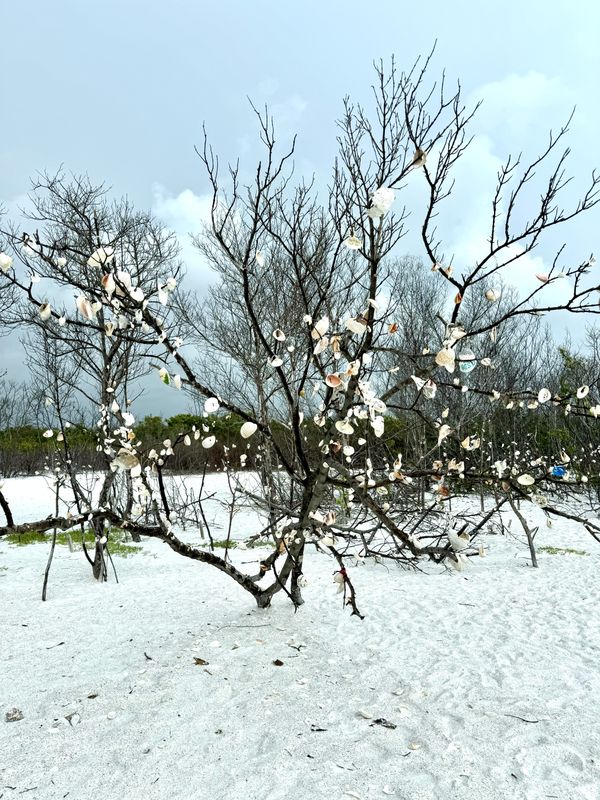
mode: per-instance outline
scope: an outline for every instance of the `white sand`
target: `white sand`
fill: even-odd
[[[120,583],[96,584],[82,555],[59,547],[50,579],[49,602],[39,601],[47,544],[17,548],[0,540],[0,599],[0,797],[7,798],[97,800],[222,800],[239,797],[254,800],[374,799],[388,796],[405,800],[600,799],[600,546],[574,524],[557,524],[551,529],[541,526],[538,543],[587,550],[588,556],[542,554],[538,571],[527,566],[527,546],[495,535],[486,539],[490,554],[461,574],[430,568],[427,574],[413,574],[372,564],[350,568],[365,619],[362,623],[342,608],[332,580],[333,562],[319,555],[306,556],[306,604],[295,614],[286,598],[278,594],[271,610],[257,611],[250,597],[213,568],[184,559],[159,542],[145,542],[143,554],[117,561]],[[29,479],[6,481],[5,489],[15,511],[29,510],[33,519],[43,504],[41,490]],[[3,714],[13,706],[23,710],[24,720],[6,723]],[[260,552],[233,551],[236,563],[259,559]],[[371,723],[383,717],[398,726],[393,730]],[[210,662],[206,667],[194,664],[195,656]]]

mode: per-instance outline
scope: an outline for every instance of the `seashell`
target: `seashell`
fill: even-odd
[[[13,260],[11,256],[1,251],[0,256],[0,271],[5,274],[8,272],[12,265]]]
[[[101,285],[103,289],[109,297],[115,292],[116,286],[114,278],[111,272],[102,276],[101,281]]]
[[[251,421],[247,421],[240,427],[240,434],[242,438],[247,439],[251,437],[255,433],[258,428],[257,424]]]
[[[108,263],[114,259],[114,248],[109,246],[104,247],[101,247],[94,251],[87,262],[88,266],[93,267],[100,267],[104,264]]]
[[[526,473],[518,476],[517,481],[520,485],[525,486],[532,486],[535,482],[535,478],[531,475]]]
[[[385,187],[381,187],[373,193],[371,200],[371,206],[367,212],[368,217],[372,219],[377,219],[383,216],[390,208],[395,198],[395,190]]]
[[[113,465],[124,471],[131,470],[138,466],[139,466],[139,460],[135,453],[125,448],[121,448],[113,461]]]
[[[353,333],[360,335],[364,333],[367,327],[367,320],[363,318],[349,318],[345,323],[346,329],[350,330]]]
[[[79,312],[85,319],[90,320],[94,318],[95,314],[92,308],[91,302],[85,296],[81,295],[76,298],[76,305]]]
[[[443,367],[450,373],[454,371],[455,365],[455,352],[452,348],[444,347],[436,354],[435,363],[439,366]]]
[[[345,241],[344,239],[344,244],[348,249],[353,250],[359,250],[362,246],[362,241],[354,235],[350,235]]]
[[[318,355],[327,349],[329,345],[329,340],[327,336],[322,336],[317,342],[314,348],[313,353],[314,355]]]
[[[495,302],[499,300],[501,296],[501,291],[497,289],[490,289],[485,292],[485,298],[490,302]]]
[[[311,335],[314,340],[317,340],[324,336],[328,331],[330,322],[328,317],[326,316],[317,321],[314,326],[311,332]]]
[[[452,430],[449,425],[443,423],[438,430],[438,445],[440,445],[443,440],[448,437]]]

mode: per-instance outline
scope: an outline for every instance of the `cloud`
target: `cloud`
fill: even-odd
[[[164,186],[157,184],[153,188],[153,198],[152,211],[163,223],[177,235],[181,248],[181,252],[187,271],[186,284],[191,288],[195,286],[201,289],[210,278],[210,269],[203,257],[194,246],[191,237],[200,233],[205,225],[210,221],[210,214],[212,202],[212,195],[197,195],[190,189],[185,189],[176,195],[171,194]]]
[[[524,152],[522,163],[528,164],[547,143],[546,132],[553,124],[555,130],[565,121],[571,110],[572,98],[562,80],[537,72],[530,72],[523,75],[511,74],[499,81],[483,85],[474,91],[467,103],[467,108],[480,98],[484,101],[470,126],[477,133],[454,170],[455,185],[437,221],[446,264],[452,257],[455,273],[468,272],[489,253],[489,239],[491,234],[492,202],[497,182],[497,175],[508,154]],[[514,287],[521,299],[540,286],[535,273],[547,273],[556,252],[556,242],[551,232],[532,253],[525,253],[521,244],[511,245],[498,256],[499,264],[515,259],[499,272],[503,283]],[[560,304],[572,287],[562,280],[545,287],[533,301],[540,305]],[[539,199],[534,179],[529,192],[515,213],[515,230],[535,213]],[[561,335],[565,321],[564,315],[557,314],[549,318],[556,334]],[[500,211],[505,210],[509,192],[505,190]],[[543,168],[539,177],[543,179]]]
[[[443,241],[447,242],[446,260],[453,256],[456,271],[468,270],[489,252],[489,238],[491,234],[492,202],[497,182],[497,174],[509,153],[529,152],[530,158],[535,157],[546,143],[543,120],[563,120],[568,107],[568,92],[560,79],[550,77],[538,72],[530,72],[524,75],[511,74],[499,81],[485,84],[474,91],[467,102],[467,108],[479,99],[484,101],[471,124],[477,133],[454,169],[455,187],[443,210],[440,225]],[[528,277],[547,270],[543,260],[550,260],[554,254],[544,252],[543,243],[536,255],[526,254],[503,272],[505,281],[524,291],[532,288]],[[525,219],[519,213],[530,217],[533,207],[525,209],[526,202],[521,209],[517,209],[514,224],[517,228]],[[504,191],[500,210],[505,208],[509,191]],[[540,201],[534,192],[524,200]],[[523,162],[527,164],[528,156],[524,155]]]
[[[477,88],[471,95],[468,101],[473,106],[479,99],[483,102],[476,115],[476,125],[483,132],[507,139],[514,139],[522,146],[526,145],[532,129],[536,138],[550,125],[564,122],[572,109],[573,103],[572,96],[567,87],[560,78],[548,76],[542,73],[533,71],[522,75],[512,73],[501,80],[485,84]]]
[[[307,103],[299,94],[292,94],[281,102],[273,104],[270,109],[276,129],[287,134],[291,132],[295,132],[307,107]]]
[[[29,195],[25,193],[21,193],[11,198],[0,198],[0,208],[6,215],[7,219],[21,228],[27,229],[28,225],[23,215],[22,210],[32,209],[31,203]]]
[[[268,105],[269,114],[273,117],[276,132],[288,135],[296,132],[308,105],[306,100],[297,93],[292,93],[278,100],[279,82],[273,78],[266,78],[258,84],[256,96],[257,107],[262,110],[261,106]]]
[[[270,76],[259,82],[255,90],[250,96],[251,101],[259,113],[263,116],[266,109],[273,122],[276,142],[286,149],[294,136],[302,130],[302,121],[309,103],[298,93],[292,93],[278,99],[280,85],[278,81]],[[237,137],[237,144],[238,152],[244,161],[262,157],[264,150],[260,141],[258,121],[250,117],[249,131]]]

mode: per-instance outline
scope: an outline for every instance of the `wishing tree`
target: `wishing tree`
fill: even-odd
[[[451,199],[456,164],[466,151],[474,112],[464,107],[459,88],[449,91],[444,80],[428,85],[429,59],[406,73],[377,65],[371,112],[347,99],[339,125],[339,149],[326,200],[312,182],[294,181],[294,145],[280,154],[269,112],[256,113],[264,154],[249,185],[243,185],[238,167],[229,167],[223,184],[218,159],[206,138],[198,152],[212,187],[211,220],[195,242],[219,278],[204,301],[185,293],[172,274],[151,284],[124,263],[121,235],[92,228],[93,247],[81,253],[68,239],[6,231],[7,251],[0,255],[4,291],[18,289],[37,312],[37,322],[54,332],[76,326],[95,333],[108,347],[136,342],[136,358],[150,361],[165,385],[188,392],[201,410],[203,421],[151,450],[136,435],[135,408],[105,396],[122,394],[121,377],[112,374],[100,400],[98,443],[111,473],[128,475],[129,490],[80,507],[73,513],[21,525],[10,519],[1,531],[65,529],[93,525],[99,542],[106,543],[105,523],[162,540],[181,555],[210,564],[228,574],[264,608],[280,590],[297,606],[302,603],[303,561],[307,547],[330,553],[336,563],[335,580],[353,614],[360,614],[349,565],[371,557],[417,568],[426,558],[459,570],[485,553],[477,538],[509,505],[519,513],[535,559],[532,536],[519,503],[534,502],[549,516],[577,519],[598,539],[600,526],[563,501],[565,487],[584,505],[597,475],[595,433],[600,406],[595,385],[552,385],[557,373],[535,364],[543,338],[537,317],[551,312],[598,315],[598,283],[592,275],[593,257],[582,257],[577,265],[563,265],[561,249],[534,289],[521,296],[502,280],[509,266],[523,261],[549,231],[596,206],[600,180],[595,174],[574,207],[561,207],[568,150],[561,150],[567,127],[561,127],[531,164],[509,157],[500,171],[491,206],[488,243],[476,262],[458,266],[445,254],[435,226]],[[198,519],[204,496],[175,497],[165,479],[176,450],[196,446],[200,473],[218,440],[213,421],[227,414],[240,426],[236,450],[222,450],[221,466],[237,489],[265,512],[265,528],[244,538],[269,537],[272,549],[247,573],[213,548],[188,544],[180,526]],[[427,199],[418,220],[424,260],[399,258],[398,249],[411,215],[401,198],[408,181],[422,181]],[[78,281],[75,310],[63,299],[54,308],[35,279],[51,282],[70,260],[84,257],[92,268]],[[540,447],[526,420],[545,417],[576,427],[584,449],[550,443]],[[251,457],[259,480],[247,480],[243,468]],[[472,498],[478,494],[487,499],[478,509]],[[31,277],[19,277],[23,260]]]

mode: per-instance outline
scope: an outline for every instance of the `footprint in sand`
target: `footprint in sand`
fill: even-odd
[[[568,781],[583,777],[586,768],[585,761],[579,753],[566,745],[550,744],[540,744],[531,746],[522,747],[517,753],[515,759],[526,776],[537,781],[556,781],[562,778]]]

